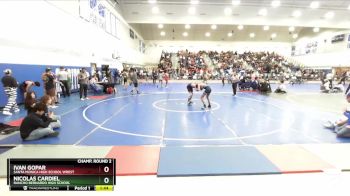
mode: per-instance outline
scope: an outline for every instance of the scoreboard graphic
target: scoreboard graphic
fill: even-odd
[[[113,191],[115,183],[115,166],[116,162],[115,159],[107,158],[81,158],[77,159],[7,159],[7,183],[12,191],[71,191]]]

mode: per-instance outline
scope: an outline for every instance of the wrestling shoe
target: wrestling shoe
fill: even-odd
[[[3,111],[3,115],[11,116],[13,114],[11,112],[7,111]]]
[[[47,137],[57,137],[59,134],[59,132],[55,131],[47,135]]]
[[[335,123],[331,121],[327,121],[324,125],[323,123],[323,126],[328,129],[335,129],[336,125]]]

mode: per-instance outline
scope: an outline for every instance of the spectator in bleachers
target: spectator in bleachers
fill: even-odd
[[[205,52],[207,51],[190,52],[187,50],[177,51],[179,67],[179,79],[203,79],[203,72],[208,69],[209,71],[208,62],[206,62],[206,58],[210,60],[214,67],[211,66],[213,79],[223,79],[223,75],[225,76],[233,70],[239,70],[246,69],[248,70],[252,81],[255,77],[254,75],[258,76],[259,79],[261,74],[267,78],[276,80],[289,79],[281,72],[291,73],[291,69],[295,67],[293,64],[288,62],[284,57],[273,52],[245,52],[241,54],[237,52],[229,51],[223,52],[211,51]],[[160,70],[170,72],[174,71],[171,64],[171,58],[172,54],[163,51],[161,57],[160,62],[158,66]],[[221,70],[223,70],[224,74],[219,74],[216,72]]]

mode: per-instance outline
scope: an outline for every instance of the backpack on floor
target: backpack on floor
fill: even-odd
[[[11,126],[6,124],[0,123],[0,135],[7,135],[13,132],[18,131],[19,131],[19,128],[21,127]]]
[[[108,87],[106,90],[107,95],[108,94],[112,94],[114,91],[115,90],[111,87]]]

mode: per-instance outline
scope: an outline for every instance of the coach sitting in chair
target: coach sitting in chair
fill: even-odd
[[[101,82],[97,82],[95,83],[101,86],[103,86],[103,92],[107,94],[111,94],[114,93],[114,95],[117,91],[117,89],[115,87],[116,83],[113,83],[111,80],[111,78],[106,76],[106,77],[103,78]]]
[[[103,93],[103,89],[104,87],[102,85],[98,84],[98,78],[96,74],[92,76],[89,82],[90,84],[91,89],[95,92],[93,93],[101,94],[99,93]]]
[[[268,80],[266,80],[262,79],[259,83],[259,88],[258,90],[262,93],[268,93],[272,92],[270,84]]]

